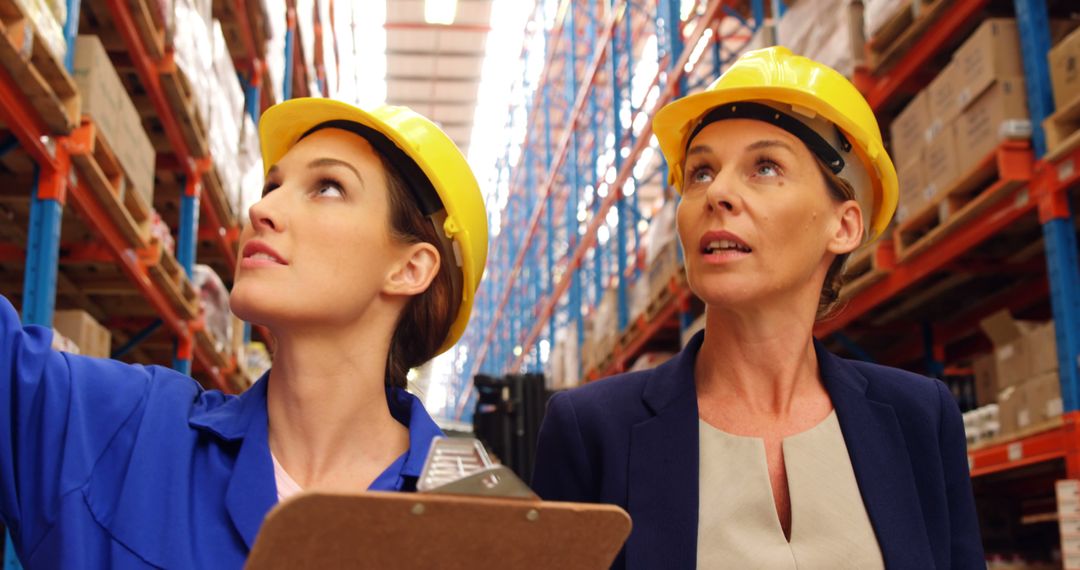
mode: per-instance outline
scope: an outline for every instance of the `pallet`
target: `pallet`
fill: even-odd
[[[126,0],[127,9],[134,26],[147,53],[152,59],[161,59],[166,53],[165,15],[157,4],[151,0]],[[80,32],[99,36],[105,49],[110,52],[129,52],[127,45],[117,30],[112,11],[107,0],[85,0],[80,11]]]
[[[965,0],[937,0],[929,3],[924,0],[912,0],[912,10],[901,10],[908,15],[897,14],[894,18],[901,18],[898,22],[891,21],[887,26],[890,32],[901,31],[888,42],[880,34],[868,42],[867,53],[869,68],[874,75],[888,71],[921,37],[941,15],[952,2]]]
[[[153,218],[152,205],[148,204],[140,193],[134,189],[114,153],[89,117],[84,117],[82,127],[88,131],[89,146],[71,154],[71,159],[81,178],[103,208],[130,246],[135,249],[145,248],[150,243],[150,230]]]
[[[844,270],[844,281],[839,294],[841,300],[850,299],[862,291],[885,277],[895,265],[895,251],[893,241],[885,236],[878,241],[858,250],[851,255]]]
[[[1070,102],[1062,106],[1054,113],[1044,120],[1043,124],[1046,140],[1047,158],[1055,159],[1080,146],[1080,92]]]
[[[1022,166],[1011,162],[1022,159],[1027,161],[1031,155],[1025,143],[1013,141],[1002,144],[962,175],[948,188],[941,192],[920,211],[899,225],[894,233],[894,244],[897,262],[903,262],[924,252],[1025,182],[1030,177],[1031,163],[1026,163],[1027,177],[1014,176],[1002,168],[1016,169]]]
[[[922,3],[921,0],[905,0],[902,5],[877,32],[870,37],[866,43],[868,50],[884,50],[893,44],[914,22],[916,15],[916,6]]]
[[[53,134],[68,134],[79,125],[81,108],[80,97],[74,81],[66,69],[61,58],[54,55],[37,32],[33,23],[16,0],[0,0],[0,62],[8,72]]]
[[[195,329],[194,339],[196,344],[209,359],[211,364],[219,369],[223,369],[227,368],[229,363],[224,353],[217,350],[216,346],[217,342],[215,337],[209,330],[204,327],[200,327]]]
[[[1002,435],[975,443],[969,447],[969,453],[979,450],[1023,439],[1044,432],[1060,428],[1064,425],[1064,421],[1062,417],[1058,416],[1024,428],[1014,433]]]
[[[187,77],[175,64],[163,66],[159,74],[159,79],[163,90],[177,120],[183,137],[190,153],[193,158],[201,158],[209,156],[209,145],[207,131],[202,119],[199,115],[196,103],[197,98],[206,95],[195,93]]]
[[[203,189],[202,196],[207,199],[216,213],[219,220],[227,227],[232,225],[237,216],[232,205],[229,201],[223,186],[216,166],[212,165],[210,169],[203,175]]]
[[[190,280],[174,256],[166,250],[162,249],[155,243],[153,247],[160,253],[155,263],[148,263],[148,270],[151,278],[159,288],[163,291],[173,307],[182,319],[191,320],[200,314],[198,293]]]

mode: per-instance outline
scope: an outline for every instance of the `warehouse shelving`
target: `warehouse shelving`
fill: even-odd
[[[976,335],[980,319],[1005,306],[1016,311],[1049,305],[1057,325],[1058,356],[1065,413],[1060,424],[971,451],[974,477],[1065,457],[1065,477],[1080,477],[1079,442],[1075,427],[1080,407],[1080,380],[1077,368],[1080,341],[1080,281],[1077,277],[1076,217],[1069,205],[1080,185],[1080,148],[1058,148],[1047,155],[1040,122],[1053,111],[1045,55],[1049,47],[1047,5],[1037,1],[1015,0],[1014,5],[1020,33],[1033,134],[1030,143],[1004,142],[980,164],[981,184],[975,198],[928,240],[900,245],[890,235],[858,257],[872,275],[855,293],[847,292],[842,313],[818,325],[815,333],[840,351],[869,356],[866,344],[883,362],[900,364],[924,361],[938,374],[971,372],[955,366],[944,369],[942,360],[961,360],[989,346]],[[459,366],[457,417],[468,417],[470,373],[534,371],[540,367],[538,340],[551,344],[556,312],[562,324],[590,303],[581,301],[581,277],[607,210],[629,202],[613,191],[590,216],[566,252],[541,240],[556,229],[551,212],[558,216],[572,190],[563,186],[586,185],[559,171],[570,140],[583,137],[564,128],[581,122],[580,105],[565,111],[549,100],[568,84],[559,81],[561,49],[574,10],[561,5],[548,35],[549,47],[545,70],[536,84],[518,167],[512,169],[504,215],[525,209],[529,216],[512,220],[493,243],[489,273],[500,287],[483,289],[478,301],[477,322],[466,335],[467,348]],[[903,53],[877,72],[858,67],[854,79],[876,111],[888,117],[933,77],[927,74],[974,28],[990,3],[986,0],[938,1],[926,12],[933,16],[918,24],[920,35]],[[586,381],[624,371],[639,354],[658,342],[670,347],[697,302],[682,282],[675,279],[662,307],[634,323],[628,323],[620,298],[619,328],[623,337],[595,370],[585,370]],[[928,323],[908,322],[920,302],[936,309],[966,292],[956,286],[993,271],[1009,278],[974,289],[984,300],[962,303]],[[761,15],[762,6],[728,6],[715,1],[682,22],[682,29],[699,31],[735,10]],[[662,66],[669,70],[660,102],[680,93],[671,87],[684,81],[685,52],[675,65]],[[611,188],[620,188],[640,153],[645,132],[629,152]],[[577,72],[586,80],[571,84],[587,94],[607,85],[586,71]],[[640,261],[630,249],[627,270],[600,274],[598,279],[632,277]],[[611,36],[598,34],[597,60],[610,50],[619,57],[620,47],[607,47]],[[565,264],[555,284],[539,253],[546,251],[548,267]],[[561,133],[541,117],[548,107]],[[540,169],[528,161],[554,153],[555,160],[541,161]],[[661,1],[658,11],[671,14],[676,6]],[[695,46],[700,35],[685,38],[685,46]],[[540,281],[545,285],[531,289],[520,282]],[[1006,250],[1009,259],[992,260]],[[774,14],[783,8],[773,2]]]

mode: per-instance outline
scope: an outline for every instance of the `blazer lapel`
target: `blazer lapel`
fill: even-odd
[[[934,562],[906,442],[894,409],[890,405],[873,399],[867,378],[849,363],[825,350],[820,343],[815,342],[821,375],[834,405],[861,494],[876,535],[887,568],[934,568]]]
[[[626,545],[628,568],[694,568],[696,563],[699,488],[698,413],[693,374],[696,355],[703,337],[699,333],[675,359],[655,369],[647,381],[643,395],[644,403],[654,415],[632,427],[630,442],[628,485],[628,509],[633,521],[633,529]]]

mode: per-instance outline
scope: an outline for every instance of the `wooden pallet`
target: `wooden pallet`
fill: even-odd
[[[866,44],[868,49],[882,51],[892,45],[915,21],[917,6],[922,3],[921,0],[903,0],[902,5],[877,32],[868,39]]]
[[[189,320],[196,318],[200,314],[198,293],[175,257],[167,251],[157,248],[161,255],[154,263],[148,264],[149,273],[151,278],[160,289],[164,291],[171,304],[177,311],[180,317]]]
[[[879,74],[889,70],[921,37],[941,15],[952,2],[965,0],[938,0],[931,2],[923,0],[911,0],[911,10],[903,10],[893,18],[899,21],[892,21],[887,25],[890,33],[901,31],[888,41],[880,33],[869,41],[867,46],[869,67],[872,73]]]
[[[126,0],[129,14],[144,47],[151,59],[161,59],[166,54],[165,29],[165,16],[158,3],[151,0]],[[129,51],[124,40],[116,29],[112,12],[106,0],[84,0],[80,12],[80,32],[98,35],[107,51],[118,53]]]
[[[159,74],[161,86],[179,124],[183,138],[193,158],[200,158],[209,156],[209,145],[207,131],[202,119],[199,115],[196,103],[197,98],[206,95],[195,93],[185,74],[174,64],[162,68]]]
[[[138,249],[146,247],[150,241],[150,229],[153,218],[152,206],[146,202],[145,198],[132,186],[129,179],[112,150],[88,116],[84,118],[82,128],[88,130],[89,147],[80,149],[71,154],[71,159],[82,179],[132,248]]]
[[[203,175],[203,189],[202,196],[209,201],[211,206],[217,214],[218,219],[226,226],[230,226],[236,218],[238,213],[234,211],[233,206],[229,201],[216,166],[211,164],[211,168]]]
[[[884,278],[895,265],[895,250],[893,240],[885,235],[879,241],[859,249],[850,256],[844,272],[844,283],[840,292],[840,299],[845,300],[853,297],[870,286]]]
[[[1046,138],[1047,158],[1054,159],[1080,146],[1080,92],[1071,101],[1063,106],[1043,121],[1043,126]]]
[[[197,345],[208,358],[211,364],[219,369],[223,369],[227,368],[229,363],[225,354],[216,348],[217,343],[216,338],[206,327],[200,327],[195,329],[194,339]]]
[[[67,71],[61,58],[51,53],[29,17],[23,10],[20,3],[14,0],[0,0],[0,62],[19,86],[46,126],[55,134],[68,134],[78,126],[80,117],[80,98],[74,80]]]
[[[937,244],[942,239],[995,203],[1025,181],[1018,179],[1004,179],[998,165],[1007,160],[1005,153],[1010,152],[1005,145],[1022,144],[1013,142],[1001,145],[957,179],[949,188],[941,192],[920,211],[900,224],[894,233],[894,244],[897,262],[902,262],[918,255]]]

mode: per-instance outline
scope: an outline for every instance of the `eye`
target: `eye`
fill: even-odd
[[[687,181],[688,185],[707,184],[711,183],[714,177],[714,174],[711,168],[707,166],[697,166],[691,168]]]
[[[264,197],[274,190],[280,186],[277,182],[267,181],[265,185],[262,194],[263,198]]]
[[[344,197],[345,192],[341,185],[337,181],[329,179],[320,180],[316,187],[316,195],[320,197],[340,198]]]
[[[756,161],[754,169],[754,175],[762,177],[773,177],[780,176],[782,172],[780,166],[775,162],[769,159],[762,158]]]

